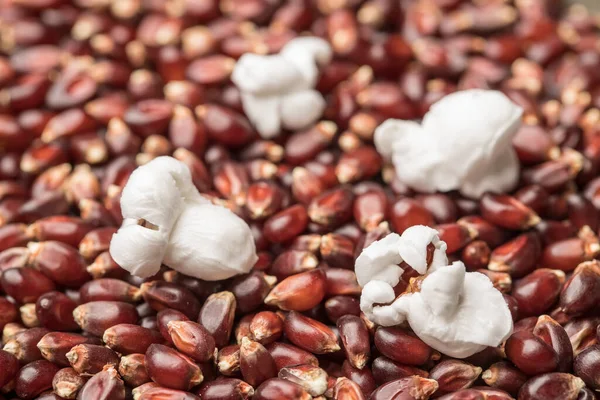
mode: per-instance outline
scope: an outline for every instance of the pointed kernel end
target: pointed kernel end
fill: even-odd
[[[136,289],[131,289],[131,290],[130,294],[132,299],[137,302],[138,301],[142,299],[142,294],[140,289],[138,288],[134,288]]]
[[[309,253],[302,257],[301,264],[307,269],[314,269],[318,267],[319,261],[317,257],[313,254]]]
[[[357,69],[351,77],[351,80],[361,85],[367,86],[374,78],[374,73],[372,68],[368,65],[363,65]]]
[[[250,350],[249,348],[254,342],[251,340],[246,336],[245,336],[241,339],[240,346],[243,347],[246,351]]]
[[[432,395],[432,394],[438,390],[439,386],[438,382],[432,379],[422,378],[420,380],[423,393],[428,396]]]
[[[338,125],[331,121],[322,121],[318,123],[318,129],[328,140],[332,140],[338,129]]]
[[[110,347],[111,344],[114,343],[115,336],[112,330],[111,331],[109,327],[104,333],[102,337],[102,342],[103,340],[104,344]]]
[[[284,155],[284,148],[279,145],[275,145],[268,148],[267,152],[267,156],[269,160],[276,163],[281,161],[283,159]]]
[[[175,321],[169,321],[167,324],[167,329],[169,332],[169,333],[180,328],[181,326],[181,322],[183,321],[179,321],[173,320]]]
[[[152,288],[155,284],[152,283],[153,281],[149,282],[145,282],[141,284],[139,289],[140,291],[140,295],[142,296]]]
[[[49,143],[53,141],[57,138],[57,136],[53,130],[49,127],[42,132],[41,139],[43,143]]]
[[[76,323],[81,327],[85,326],[84,325],[85,314],[84,310],[81,306],[77,306],[73,311],[73,316]]]
[[[180,161],[185,160],[185,159],[190,157],[191,154],[190,154],[189,150],[188,150],[184,148],[177,148],[173,153],[173,157],[176,159]]]
[[[549,160],[555,160],[559,159],[561,155],[561,151],[559,147],[558,146],[554,146],[548,150],[547,156]]]
[[[535,213],[532,213],[527,220],[525,224],[525,228],[528,228],[533,227],[540,223],[541,222],[541,218]]]
[[[595,234],[588,225],[584,225],[577,233],[577,237],[585,241],[596,241],[596,236]]]
[[[190,386],[193,387],[198,385],[202,383],[204,379],[204,377],[200,369],[198,368],[194,374],[190,381]]]
[[[84,238],[80,244],[79,247],[79,252],[85,259],[90,258],[93,253],[93,248],[89,242],[89,241]]]
[[[278,280],[277,277],[270,275],[264,275],[264,279],[268,286],[272,288],[273,287],[274,287]]]
[[[357,179],[358,173],[358,169],[354,166],[349,165],[345,164],[339,164],[336,169],[335,173],[338,180],[341,184],[344,184],[352,182]]]
[[[2,350],[7,352],[13,355],[18,358],[20,358],[20,348],[19,344],[16,340],[12,339],[7,342],[6,343],[2,349]]]
[[[277,306],[279,305],[278,297],[271,292],[267,296],[264,300],[264,302],[266,305]]]
[[[360,91],[355,97],[356,103],[364,107],[368,102],[370,97],[369,93],[363,90],[364,91]]]
[[[88,149],[85,156],[86,160],[89,164],[98,164],[108,159],[108,153],[106,147],[97,145]]]
[[[188,117],[192,115],[192,114],[191,110],[187,107],[179,104],[175,104],[173,110],[173,118],[179,118]]]
[[[203,119],[205,118],[208,111],[206,105],[198,105],[194,110],[194,112],[197,118],[199,119]]]
[[[478,231],[473,227],[469,225],[464,225],[466,228],[468,232],[470,239],[475,240],[479,235]]]
[[[38,166],[36,162],[30,157],[26,156],[25,154],[21,160],[20,165],[20,167],[21,171],[28,174],[33,173],[34,173],[38,170]]]
[[[558,322],[548,315],[542,315],[538,317],[536,324],[536,326],[544,323],[554,325],[559,325]]]
[[[557,278],[562,285],[566,280],[566,276],[565,271],[553,269],[555,270],[551,270],[551,271]]]
[[[491,260],[488,264],[488,270],[492,271],[497,272],[509,273],[511,270],[510,266],[505,263],[500,261]]]
[[[586,252],[590,257],[594,257],[600,253],[600,243],[596,242],[591,242],[586,245]]]
[[[113,378],[121,380],[120,379],[120,377],[117,371],[113,365],[112,364],[108,364],[103,367],[103,372],[108,372],[112,379]]]
[[[253,387],[250,385],[244,382],[243,382],[239,384],[238,389],[243,398],[251,398],[253,397],[255,392]]]
[[[381,221],[386,217],[381,213],[375,213],[371,215],[362,219],[361,218],[360,224],[366,232],[370,232],[378,228],[382,222]]]
[[[367,355],[362,354],[354,357],[350,360],[352,365],[356,368],[360,370],[362,370],[367,364],[369,360],[369,356]]]
[[[71,365],[76,363],[78,359],[78,356],[76,350],[72,349],[68,352],[67,352],[65,356]]]
[[[29,260],[32,261],[37,257],[42,249],[43,244],[40,242],[29,242],[27,245],[28,251],[29,249],[30,255]],[[32,239],[36,237],[35,233],[33,232],[29,232],[29,228],[28,227],[28,232],[25,234],[31,239]]]
[[[489,368],[488,370],[484,371],[481,377],[486,383],[487,384],[491,386],[491,385],[495,383],[494,374]]]
[[[575,388],[574,392],[576,393],[578,392],[586,386],[584,381],[581,378],[577,377],[573,377],[572,382],[572,386]]]
[[[383,10],[374,4],[367,3],[362,7],[359,10],[357,14],[357,19],[361,24],[368,25],[377,25],[383,22],[384,14],[382,11]]]
[[[340,345],[336,343],[331,345],[330,345],[323,348],[323,351],[326,353],[332,353],[341,350],[341,347],[339,346]]]
[[[69,399],[74,398],[78,391],[79,391],[80,387],[72,382],[64,381],[60,381],[56,383],[54,388],[56,393],[59,397]]]

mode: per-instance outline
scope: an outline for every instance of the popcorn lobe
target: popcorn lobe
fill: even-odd
[[[508,191],[517,185],[519,173],[519,163],[512,145],[512,140],[519,127],[523,110],[512,102],[502,92],[489,90],[473,89],[453,93],[443,98],[433,105],[420,124],[416,122],[390,119],[386,121],[376,129],[374,139],[376,148],[382,156],[394,164],[398,178],[417,191],[428,192],[458,190],[467,197],[477,198],[487,191],[500,193]]]
[[[124,221],[119,230],[113,235],[110,246],[110,254],[121,267],[140,277],[148,277],[157,273],[162,264],[187,275],[206,280],[222,280],[235,275],[249,272],[257,259],[254,241],[249,227],[243,220],[226,208],[215,205],[200,195],[192,182],[190,173],[186,165],[170,157],[158,157],[133,172],[123,191],[121,205]]]
[[[278,135],[282,128],[296,130],[305,128],[316,122],[321,116],[326,105],[322,95],[314,89],[319,75],[319,66],[329,63],[332,57],[332,50],[326,41],[315,37],[299,37],[286,44],[279,54],[271,55],[244,54],[238,61],[233,71],[231,78],[240,90],[245,113],[263,138],[272,138]]]
[[[440,352],[456,358],[465,358],[482,350],[488,346],[498,346],[511,334],[513,327],[510,311],[501,294],[487,277],[478,273],[468,273],[463,263],[459,261],[448,265],[446,254],[446,244],[440,240],[435,230],[424,226],[415,226],[406,230],[402,235],[391,234],[367,247],[357,259],[355,268],[359,283],[363,288],[360,303],[361,309],[371,321],[383,326],[394,326],[406,321],[422,340]],[[396,298],[393,287],[398,284],[403,271],[397,264],[404,261],[424,277],[418,288],[403,294]],[[432,245],[435,249],[432,258],[428,263],[427,248]]]

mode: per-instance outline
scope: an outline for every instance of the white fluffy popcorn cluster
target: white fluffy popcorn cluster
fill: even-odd
[[[325,107],[325,99],[315,88],[319,74],[318,67],[329,63],[332,57],[331,48],[325,40],[314,37],[300,37],[292,40],[284,46],[279,54],[271,55],[245,54],[238,60],[232,74],[231,79],[240,90],[243,107],[246,115],[263,138],[272,138],[278,135],[282,128],[293,130],[305,128],[316,122],[321,116]]]
[[[433,105],[420,124],[413,121],[389,119],[376,129],[374,139],[376,148],[384,158],[393,163],[398,178],[413,189],[422,192],[429,192],[458,190],[467,197],[478,198],[487,191],[503,193],[512,189],[517,185],[519,174],[519,163],[511,142],[520,125],[523,110],[499,91],[472,89],[449,94]]]
[[[423,226],[415,226],[406,230],[401,236],[393,233],[367,247],[356,260],[355,269],[359,283],[363,288],[360,303],[361,309],[370,320],[380,325],[393,326],[407,322],[418,337],[433,348],[451,357],[464,358],[483,350],[489,346],[498,346],[511,335],[513,324],[511,313],[502,295],[485,275],[475,272],[467,272],[463,263],[459,261],[448,265],[446,254],[446,243],[440,240],[436,230]],[[421,283],[420,290],[396,296],[393,288],[399,283],[404,271],[399,265],[403,261],[425,277]],[[433,256],[428,264],[427,248],[430,244],[434,246]]]
[[[113,235],[110,245],[110,254],[120,266],[136,276],[147,277],[156,274],[162,263],[184,274],[209,281],[226,279],[232,276],[249,272],[257,259],[255,246],[251,231],[246,222],[226,208],[214,205],[200,194],[193,184],[188,166],[171,157],[159,157],[134,170],[123,190],[121,204],[124,221],[118,232]]]

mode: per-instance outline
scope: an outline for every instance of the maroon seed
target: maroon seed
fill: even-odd
[[[91,337],[87,337],[76,333],[56,332],[49,332],[36,344],[45,359],[52,362],[57,365],[66,367],[70,365],[66,355],[73,347],[82,344],[101,344],[98,339]]]
[[[380,356],[373,360],[372,366],[373,376],[376,382],[380,385],[385,383],[391,381],[415,375],[427,378],[429,373],[416,367],[399,363],[396,362],[384,356]]]
[[[77,303],[61,292],[48,292],[38,298],[35,308],[37,318],[42,326],[48,329],[56,331],[74,331],[79,329],[78,325],[74,322],[73,311],[77,307]]]
[[[267,275],[259,271],[252,271],[250,274],[234,278],[228,288],[235,296],[238,307],[238,311],[242,313],[247,313],[255,310],[261,305],[275,283],[277,281],[273,276]]]
[[[136,354],[132,354],[121,357],[118,368],[118,372],[127,385],[133,387],[137,387],[151,381],[147,372],[146,367],[144,354]]]
[[[13,380],[16,376],[19,370],[19,360],[12,354],[4,350],[0,350],[0,364],[4,367],[0,371],[0,387],[3,387]]]
[[[57,283],[68,287],[75,288],[80,286],[91,279],[91,275],[87,272],[85,262],[76,249],[67,244],[56,241],[47,241],[36,243],[29,243],[28,247],[31,253],[29,263]]]
[[[15,378],[15,392],[19,398],[26,399],[26,400],[33,399],[44,391],[52,388],[52,380],[54,376],[60,368],[54,364],[46,360],[37,360],[26,365],[20,370]]]
[[[600,387],[600,345],[593,345],[584,350],[575,358],[573,367],[575,372],[578,377],[582,378],[588,387],[594,390],[598,390]]]
[[[334,331],[330,328],[322,323],[298,313],[292,310],[286,317],[284,323],[284,331],[288,339],[297,346],[315,354],[322,354],[334,352],[340,350],[337,337]]]
[[[109,366],[99,373],[93,376],[83,387],[78,393],[77,400],[95,399],[102,400],[124,400],[126,396],[124,384],[115,368],[111,366]]]
[[[72,368],[80,374],[89,375],[93,375],[102,371],[105,366],[109,365],[117,368],[119,361],[119,356],[115,351],[103,346],[88,344],[81,344],[73,347],[66,355]]]
[[[213,358],[215,351],[215,341],[209,332],[200,324],[190,321],[172,321],[167,324],[168,331],[175,346],[178,350],[195,360],[199,362],[206,362]]]
[[[565,275],[561,270],[538,269],[516,282],[513,286],[512,295],[518,302],[520,315],[523,317],[540,315],[547,311],[556,302],[565,281]]]
[[[133,324],[122,323],[112,326],[105,330],[102,339],[106,346],[115,351],[122,354],[145,353],[148,348],[151,344],[164,342],[162,336],[159,332]]]
[[[440,355],[414,335],[400,328],[379,327],[375,333],[374,340],[375,345],[380,352],[387,357],[395,361],[406,364],[416,366],[425,364],[428,361],[438,359]]]
[[[175,350],[160,344],[151,344],[146,353],[146,365],[149,375],[154,382],[172,389],[184,390],[188,390],[202,382],[203,376],[199,367],[190,359]]]
[[[78,393],[87,381],[87,378],[78,374],[73,368],[63,368],[56,373],[53,379],[52,384],[53,389],[56,394],[57,395],[63,398],[70,399],[75,399]]]
[[[539,216],[531,209],[516,199],[506,195],[501,195],[485,194],[480,201],[480,206],[483,217],[489,221],[503,228],[515,230],[522,230],[536,225],[540,220]]]
[[[11,268],[4,271],[0,278],[0,282],[4,291],[18,302],[22,304],[27,303],[34,302],[45,293],[55,290],[55,284],[43,274],[36,270],[29,268]]]
[[[315,270],[304,272],[288,277],[276,285],[265,299],[265,304],[279,307],[280,309],[284,310],[307,311],[321,302],[325,295],[326,287],[326,280],[325,273],[320,268]]]
[[[408,400],[410,397],[417,398],[427,398],[438,389],[438,384],[435,380],[424,378],[417,376],[405,378],[388,382],[374,391],[369,398],[372,400],[380,400],[406,397]]]
[[[201,310],[197,321],[208,330],[215,340],[215,345],[220,348],[228,344],[230,336],[233,330],[233,325],[236,307],[236,301],[234,295],[230,292],[219,292],[208,297]]]
[[[552,396],[566,400],[576,400],[581,389],[585,388],[585,383],[579,378],[567,373],[548,373],[531,378],[525,383],[519,392],[519,399],[526,400],[530,400]]]
[[[308,215],[306,209],[301,205],[296,205],[283,210],[269,218],[265,223],[263,229],[263,233],[268,240],[274,243],[284,242],[294,238],[305,230],[308,222]]]
[[[15,337],[4,344],[3,350],[15,356],[19,361],[23,365],[43,358],[41,353],[36,344],[41,340],[41,338],[49,332],[46,328],[31,328],[18,333],[14,336]]]
[[[73,312],[76,323],[85,331],[96,336],[101,337],[108,328],[123,323],[135,324],[138,319],[138,315],[134,306],[128,303],[112,301],[94,301],[78,306]]]
[[[244,337],[240,346],[240,369],[245,381],[256,387],[266,380],[274,377],[277,375],[277,371],[275,363],[272,357],[265,347],[259,343]]]
[[[278,374],[279,378],[284,379],[297,384],[304,388],[310,395],[316,397],[324,394],[328,387],[328,375],[323,369],[310,365],[299,365],[292,367],[287,367],[280,370]]]
[[[509,363],[504,361],[493,364],[489,368],[489,369],[483,372],[482,377],[486,384],[494,388],[506,391],[513,396],[517,396],[519,390],[527,380],[527,376]]]
[[[81,303],[85,303],[95,301],[117,301],[133,303],[139,301],[141,297],[140,289],[121,280],[110,278],[102,278],[98,279],[95,279],[84,284],[79,290]]]
[[[189,318],[193,319],[197,317],[200,310],[200,304],[192,292],[182,286],[172,283],[160,281],[153,281],[142,284],[141,289],[142,295],[145,301],[157,311],[169,308],[178,310],[186,314]]]
[[[251,398],[254,400],[269,400],[286,399],[309,400],[312,396],[300,386],[296,384],[280,378],[273,378],[265,381],[257,388],[253,397]]]
[[[318,360],[313,354],[293,345],[281,342],[275,342],[265,346],[273,358],[278,371],[282,368],[302,364],[308,364],[318,366]]]
[[[247,400],[254,397],[253,396],[255,392],[252,386],[241,380],[232,378],[224,378],[218,380],[204,383],[197,392],[201,399],[208,400]]]
[[[342,345],[348,359],[352,366],[359,369],[363,369],[369,361],[370,355],[370,346],[369,333],[366,326],[358,316],[347,315],[337,319],[337,325]]]

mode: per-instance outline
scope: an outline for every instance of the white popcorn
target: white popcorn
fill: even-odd
[[[314,37],[300,37],[292,40],[284,46],[279,54],[271,55],[244,54],[237,62],[232,74],[231,79],[240,90],[244,112],[263,138],[272,138],[278,135],[282,128],[296,130],[308,127],[319,119],[326,105],[322,95],[314,89],[319,75],[318,67],[330,62],[332,55],[331,48],[325,40]]]
[[[206,280],[219,280],[249,272],[257,259],[254,241],[249,227],[243,220],[226,208],[214,205],[200,194],[192,183],[190,172],[186,165],[170,157],[158,157],[133,172],[122,193],[121,204],[124,221],[119,230],[113,235],[110,246],[110,254],[120,266],[136,276],[147,277],[156,274],[162,263],[184,274]]]
[[[387,237],[370,245],[357,260],[356,267],[357,275],[362,271],[363,277],[359,282],[363,288],[360,304],[361,309],[370,320],[382,326],[393,326],[407,322],[418,337],[433,348],[451,357],[464,358],[483,350],[488,346],[498,346],[511,335],[513,325],[511,313],[502,295],[485,275],[476,272],[467,273],[463,262],[455,262],[449,265],[445,254],[446,244],[437,237],[435,230],[426,227],[419,226],[408,228],[402,236],[395,235],[394,240],[384,241]],[[380,267],[403,257],[392,259],[390,255],[395,253],[399,247],[403,249],[404,261],[413,267],[425,265],[425,270],[414,268],[422,274],[426,274],[418,291],[403,294],[396,298],[393,288],[400,278],[401,274],[397,274],[389,265],[385,268]],[[436,248],[431,266],[426,265],[426,249],[429,243],[435,244]],[[359,260],[366,253],[372,255],[368,258],[363,258],[359,266]],[[374,274],[369,277],[365,271],[373,270]],[[372,257],[374,253],[380,257]],[[406,253],[414,255],[406,257]]]
[[[408,228],[401,236],[395,233],[390,234],[372,244],[362,251],[355,263],[355,271],[358,282],[361,286],[365,286],[369,281],[376,280],[385,282],[392,287],[398,284],[403,271],[398,265],[404,261],[419,273],[424,274],[428,267],[434,268],[447,264],[446,249],[446,243],[440,240],[437,231],[431,228],[421,225]],[[427,247],[431,243],[435,247],[433,260],[431,266],[427,266]]]
[[[473,89],[453,93],[443,98],[433,105],[420,124],[416,122],[390,119],[386,121],[376,129],[374,139],[377,150],[385,158],[392,161],[399,179],[415,190],[422,192],[427,192],[459,190],[465,196],[477,198],[487,191],[494,192],[507,192],[516,186],[519,175],[519,163],[512,145],[512,140],[520,125],[523,110],[499,91]]]

